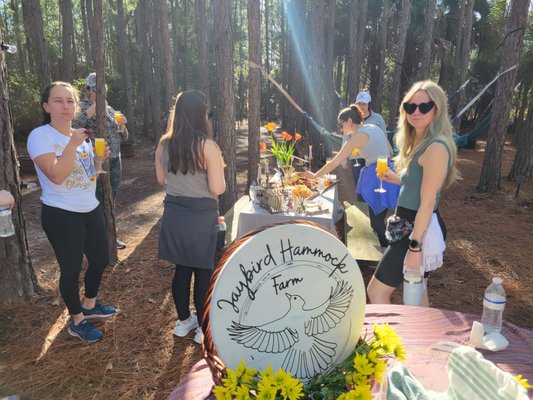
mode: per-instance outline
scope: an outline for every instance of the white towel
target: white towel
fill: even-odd
[[[441,227],[440,227],[436,213],[433,213],[427,230],[424,239],[422,249],[422,266],[425,272],[433,271],[442,266],[443,262],[443,253],[446,248]]]

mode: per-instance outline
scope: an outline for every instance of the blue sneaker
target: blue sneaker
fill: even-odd
[[[107,318],[116,314],[117,313],[117,309],[113,307],[103,305],[100,301],[96,300],[95,307],[91,309],[87,309],[82,306],[82,312],[86,319],[99,318]]]
[[[98,341],[103,337],[103,333],[97,329],[95,327],[91,322],[85,319],[76,325],[72,320],[69,325],[68,332],[72,337],[77,337],[84,342],[88,343],[92,343]]]

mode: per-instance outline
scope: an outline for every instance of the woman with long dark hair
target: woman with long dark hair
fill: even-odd
[[[209,121],[207,100],[203,92],[189,90],[178,94],[170,116],[167,132],[161,139],[156,151],[155,164],[158,182],[162,185],[166,185],[166,195],[159,239],[159,258],[172,262],[176,265],[172,286],[172,292],[178,316],[173,335],[183,337],[196,328],[194,342],[201,343],[202,331],[198,324],[198,317],[203,318],[204,304],[214,266],[216,239],[215,227],[218,215],[218,196],[225,191],[224,164],[220,150],[212,137],[212,129]],[[190,287],[193,273],[194,275],[194,303],[197,314],[192,314],[189,309]]]

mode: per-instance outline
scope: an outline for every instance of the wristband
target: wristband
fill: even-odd
[[[418,252],[422,252],[421,251],[420,247],[419,249],[414,249],[410,247],[409,248],[408,250],[411,252],[416,252],[414,253]]]

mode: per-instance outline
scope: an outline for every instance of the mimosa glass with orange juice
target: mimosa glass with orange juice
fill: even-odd
[[[102,165],[106,154],[106,143],[104,138],[96,138],[95,141],[95,161],[97,165],[97,173],[105,173],[107,172],[102,169]]]
[[[120,125],[121,121],[123,120],[124,116],[123,114],[117,111],[114,116],[116,122]]]
[[[360,165],[359,161],[358,160],[359,151],[358,148],[354,148],[352,152],[352,155],[355,159],[355,163],[352,165],[355,167],[359,167]]]
[[[376,173],[378,177],[387,172],[388,168],[388,157],[384,156],[380,157],[378,157],[377,162],[376,169]],[[382,184],[382,180],[380,177],[380,187],[374,190],[376,191],[374,192],[383,193],[388,192],[383,188]]]

